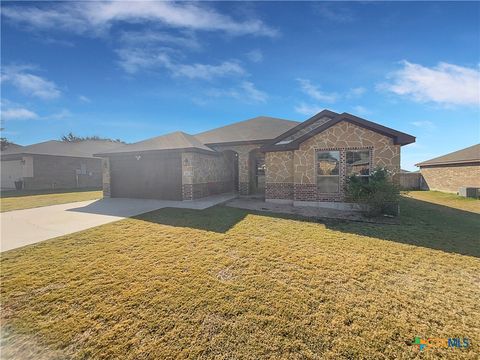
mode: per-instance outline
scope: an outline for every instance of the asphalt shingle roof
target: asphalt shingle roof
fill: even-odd
[[[268,140],[273,139],[290,129],[299,124],[299,122],[277,118],[262,116],[253,118],[200,133],[194,136],[204,144],[211,144],[244,141],[249,141]]]
[[[194,149],[198,149],[206,151],[213,152],[213,150],[200,142],[200,141],[193,136],[182,132],[179,131],[152,138],[131,144],[124,145],[111,151],[101,152],[97,152],[98,155],[105,154],[125,153],[158,150]]]
[[[438,157],[416,164],[416,166],[434,165],[453,164],[475,162],[480,162],[480,144],[477,144],[439,157]]]
[[[124,145],[120,143],[103,140],[90,140],[75,142],[67,142],[55,140],[48,141],[30,145],[11,148],[10,147],[0,153],[2,156],[22,154],[41,155],[61,156],[82,157],[86,157],[88,158],[93,157],[93,154],[99,152],[109,151]]]

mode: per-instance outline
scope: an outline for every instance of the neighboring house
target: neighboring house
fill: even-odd
[[[270,117],[258,117],[194,135],[177,132],[120,147],[111,151],[95,154],[104,158],[104,196],[191,200],[215,194],[236,191],[243,195],[256,194],[264,196],[267,201],[311,205],[338,203],[345,201],[344,188],[347,176],[353,173],[366,176],[377,166],[385,167],[398,174],[400,170],[400,146],[415,142],[415,137],[346,113],[340,114],[325,110],[302,123]]]
[[[460,187],[475,187],[480,188],[480,143],[439,157],[416,164],[416,166],[420,167],[420,171],[423,177],[424,188],[431,190],[435,190],[455,193],[459,192]]]
[[[101,159],[93,157],[93,153],[111,150],[124,144],[108,141],[93,141],[67,142],[53,140],[26,146],[9,147],[1,152],[1,189],[15,189],[14,181],[23,180],[23,189],[62,189],[92,187],[102,187],[102,169]]]

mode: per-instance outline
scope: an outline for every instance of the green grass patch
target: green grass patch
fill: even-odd
[[[413,198],[419,200],[429,202],[440,205],[445,205],[445,206],[476,213],[480,213],[480,200],[472,198],[468,198],[459,196],[455,194],[436,191],[408,191],[410,192],[405,192],[405,196]]]
[[[23,358],[85,358],[160,359],[173,358],[294,359],[315,358],[324,359],[416,358],[420,353],[411,343],[414,337],[431,338],[468,337],[473,345],[468,349],[428,350],[427,358],[474,358],[479,351],[479,250],[480,216],[474,213],[404,197],[401,204],[401,225],[385,225],[338,221],[320,222],[296,217],[254,212],[226,207],[216,207],[206,210],[164,209],[4,253],[1,262],[3,354]]]
[[[103,195],[101,190],[83,189],[77,189],[73,190],[37,190],[33,191],[29,190],[11,191],[2,192],[0,199],[0,208],[1,212],[33,208],[38,207],[61,204],[81,201],[92,200],[102,198]]]

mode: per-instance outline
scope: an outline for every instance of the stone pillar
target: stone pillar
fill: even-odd
[[[110,163],[109,158],[102,158],[102,180],[103,198],[107,198],[111,197],[111,186]]]
[[[239,194],[242,195],[248,195],[249,193],[250,174],[249,173],[249,152],[247,151],[243,151],[238,153],[239,178]]]
[[[193,200],[194,198],[193,184],[194,184],[194,153],[182,153],[182,159],[181,157],[182,165],[182,200]]]

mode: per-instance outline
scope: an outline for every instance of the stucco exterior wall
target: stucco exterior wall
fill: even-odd
[[[462,165],[438,166],[433,166],[421,167],[420,171],[423,177],[425,183],[428,190],[435,190],[447,192],[457,193],[460,187],[480,187],[480,163],[474,163],[476,164]]]
[[[184,200],[192,200],[211,195],[233,191],[233,163],[227,154],[214,155],[192,152],[192,153],[182,153],[182,192]]]
[[[34,155],[32,162],[33,172],[25,175],[34,175],[23,177],[24,187],[26,189],[38,190],[43,189],[64,189],[77,188],[102,187],[102,176],[101,159],[68,157],[64,156],[56,156]],[[77,174],[75,170],[82,170],[83,167],[84,173]]]
[[[278,171],[281,157],[289,158],[286,153],[267,153],[267,170],[266,199],[280,199],[279,194],[288,194],[287,188],[290,181],[281,182],[280,179],[284,178],[292,181],[292,196],[282,198],[297,201],[345,201],[344,189],[346,181],[346,169],[345,158],[346,150],[357,150],[366,149],[370,150],[371,160],[371,169],[379,166],[387,168],[396,174],[400,173],[400,145],[395,145],[391,138],[378,133],[347,122],[341,122],[308,139],[300,145],[299,149],[293,151],[293,175],[284,170]],[[340,150],[340,191],[336,193],[324,194],[318,192],[316,182],[316,173],[315,154],[317,150]]]

